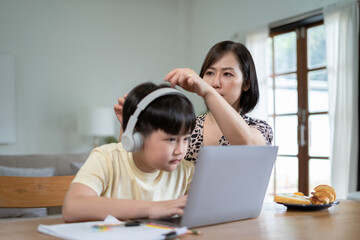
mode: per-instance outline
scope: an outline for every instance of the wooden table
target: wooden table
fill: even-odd
[[[326,210],[314,211],[302,211],[288,210],[284,206],[273,203],[265,204],[259,218],[238,221],[210,226],[198,228],[203,233],[197,236],[193,235],[189,235],[181,236],[180,239],[186,240],[193,239],[200,240],[205,239],[209,240],[214,239],[282,239],[334,239],[339,240],[356,239],[360,239],[360,202],[347,201],[342,200],[339,205],[334,206]],[[36,232],[39,224],[45,224],[49,225],[63,223],[62,218],[50,218],[46,219],[28,220],[12,222],[0,222],[0,239],[12,240],[15,239],[57,239],[57,238]]]

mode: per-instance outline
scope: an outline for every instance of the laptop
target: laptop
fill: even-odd
[[[238,220],[258,217],[261,211],[264,199],[275,160],[277,156],[278,146],[206,146],[201,149],[199,153],[194,175],[189,191],[186,205],[183,216],[164,219],[135,219],[141,222],[149,222],[171,226],[179,227],[186,226],[190,228],[215,224]]]

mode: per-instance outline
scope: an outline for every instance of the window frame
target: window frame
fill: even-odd
[[[308,69],[307,46],[307,29],[325,24],[322,17],[311,18],[315,21],[304,20],[281,27],[277,27],[275,31],[270,31],[269,37],[272,38],[272,73],[267,75],[267,77],[272,79],[273,105],[274,112],[268,116],[273,119],[274,127],[276,129],[276,118],[283,116],[292,116],[297,115],[298,119],[298,127],[297,131],[298,137],[297,141],[298,149],[298,154],[294,155],[278,154],[282,157],[298,157],[298,191],[302,192],[306,195],[309,195],[309,163],[310,159],[329,160],[329,156],[310,156],[309,151],[310,151],[309,144],[309,120],[310,116],[324,114],[328,114],[329,111],[309,112],[308,97],[309,97],[308,80],[308,73],[319,70],[327,69],[327,66]],[[277,114],[275,106],[275,96],[276,90],[275,78],[282,75],[294,73],[298,76],[297,77],[298,113],[289,113]],[[297,60],[296,67],[297,65],[296,71],[292,71],[284,73],[278,74],[275,73],[275,62],[274,37],[294,31],[296,32],[296,56]]]

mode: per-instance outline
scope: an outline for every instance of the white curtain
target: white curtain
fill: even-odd
[[[260,96],[259,102],[257,107],[251,112],[247,115],[267,121],[268,121],[268,98],[267,77],[269,74],[267,71],[267,66],[269,66],[267,57],[270,56],[267,47],[267,40],[269,35],[269,31],[267,27],[263,27],[253,31],[249,32],[245,35],[245,45],[250,52],[253,58],[255,64],[258,81],[259,86]],[[270,197],[275,193],[275,179],[272,175],[272,181],[270,180],[265,200],[265,202],[272,202],[274,197]]]
[[[359,65],[358,46],[359,40],[358,36],[359,22],[358,23],[359,11],[356,1],[347,3],[334,5],[324,8],[324,22],[326,35],[327,55],[327,63],[329,87],[329,107],[330,125],[331,147],[330,159],[331,161],[331,183],[336,190],[339,198],[345,199],[348,193],[356,190],[359,139],[358,132],[358,91],[359,87],[358,83],[359,79],[358,70]]]
[[[268,116],[268,110],[267,87],[267,74],[266,70],[268,65],[267,64],[267,58],[268,54],[266,53],[267,49],[267,39],[269,35],[267,26],[263,28],[259,29],[246,34],[245,42],[245,46],[247,47],[251,54],[253,58],[255,64],[259,86],[260,96],[259,102],[257,108],[252,111],[249,115],[263,120],[267,120]]]

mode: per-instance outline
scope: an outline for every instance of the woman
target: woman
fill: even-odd
[[[249,117],[246,114],[255,108],[259,99],[259,92],[255,66],[250,53],[244,45],[230,41],[224,41],[218,43],[211,48],[204,61],[199,75],[194,71],[190,69],[174,69],[165,76],[164,80],[171,83],[172,87],[178,85],[187,91],[194,92],[204,99],[209,112],[197,117],[196,126],[192,134],[188,151],[184,159],[196,162],[197,156],[199,151],[202,146],[218,145],[272,145],[273,133],[271,127],[264,121]],[[118,103],[114,106],[117,117],[121,123],[122,104],[125,98],[119,98]]]

